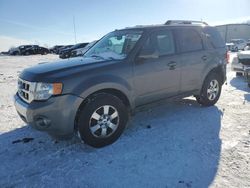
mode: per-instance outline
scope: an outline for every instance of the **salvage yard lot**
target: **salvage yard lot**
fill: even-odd
[[[47,134],[34,130],[21,121],[14,108],[12,98],[16,90],[17,77],[22,69],[45,61],[52,61],[59,58],[55,55],[37,56],[22,56],[18,57],[0,56],[0,177],[0,187],[51,187],[55,185],[61,187],[165,187],[250,187],[250,90],[243,78],[235,77],[235,73],[231,72],[229,64],[228,71],[228,81],[223,87],[221,98],[215,106],[206,108],[198,105],[193,97],[161,103],[132,117],[128,127],[118,141],[111,145],[101,149],[95,149],[85,145],[76,138],[66,141],[57,141],[51,138]]]

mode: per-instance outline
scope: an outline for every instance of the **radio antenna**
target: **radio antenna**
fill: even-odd
[[[75,16],[73,16],[73,20],[74,32],[75,44],[77,43],[76,37],[76,33],[75,20]]]

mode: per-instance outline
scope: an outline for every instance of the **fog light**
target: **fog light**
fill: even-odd
[[[35,120],[36,126],[42,128],[46,128],[50,126],[51,122],[51,120],[47,119],[49,118],[39,116],[39,118],[38,116]]]

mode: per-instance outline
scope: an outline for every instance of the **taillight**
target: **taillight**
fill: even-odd
[[[225,55],[226,57],[225,56],[227,64],[229,64],[230,55],[228,51],[227,51]]]

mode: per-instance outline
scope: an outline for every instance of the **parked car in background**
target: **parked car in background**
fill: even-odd
[[[73,135],[75,132],[85,143],[95,147],[102,147],[113,143],[118,139],[126,127],[130,114],[136,112],[137,107],[168,98],[195,96],[198,103],[204,106],[213,106],[219,99],[221,90],[226,78],[226,50],[224,41],[217,29],[202,22],[184,21],[169,21],[162,25],[144,26],[116,30],[106,35],[84,54],[83,58],[73,58],[67,61],[63,60],[52,63],[45,63],[26,69],[18,77],[18,90],[14,98],[17,112],[26,123],[39,130],[44,131],[57,137]]]
[[[25,53],[22,55],[34,55],[38,54],[45,55],[49,53],[49,50],[47,48],[41,47],[37,45],[33,45],[32,47],[26,49],[23,53]]]
[[[40,54],[44,55],[49,53],[49,50],[47,48],[41,47],[37,45],[22,45],[20,46],[15,48],[11,48],[8,53],[10,55],[31,55]]]
[[[11,48],[9,51],[9,55],[25,55],[26,50],[32,47],[34,45],[22,45],[20,46],[15,48]]]
[[[232,61],[231,67],[232,71],[235,71],[236,72],[236,76],[241,76],[245,73],[245,69],[249,68],[250,66],[250,51],[242,51],[237,53],[237,58]]]
[[[247,80],[248,86],[250,89],[250,67],[245,69],[245,73]]]
[[[239,62],[245,66],[250,66],[250,52],[248,51],[242,51],[244,52],[239,52],[238,55]]]
[[[235,47],[234,46],[234,51],[243,50],[244,50],[244,49],[247,45],[247,44],[246,40],[242,39],[233,39],[232,38],[231,43],[234,43]]]
[[[233,43],[226,43],[227,52],[228,51],[234,52],[235,50],[235,44]]]
[[[250,50],[250,39],[248,39],[247,44],[247,45],[244,50],[247,50],[245,51]]]
[[[50,53],[58,54],[59,53],[59,49],[65,46],[63,45],[58,45],[54,46],[48,50],[50,50]]]
[[[59,48],[58,49],[58,53],[56,53],[60,55],[62,51],[63,51],[72,47],[73,46],[75,45],[65,45]]]
[[[18,47],[13,47],[9,49],[8,54],[11,55],[19,55],[20,53],[20,51]]]
[[[79,43],[69,48],[67,48],[63,50],[60,51],[59,57],[63,59],[68,58],[70,58],[71,54],[72,51],[76,49],[83,48],[89,44],[87,43]]]
[[[9,52],[4,51],[0,53],[0,55],[9,55]]]
[[[70,57],[76,57],[84,55],[84,53],[90,49],[97,41],[93,41],[91,42],[87,45],[85,47],[76,49],[71,51],[71,53]]]

